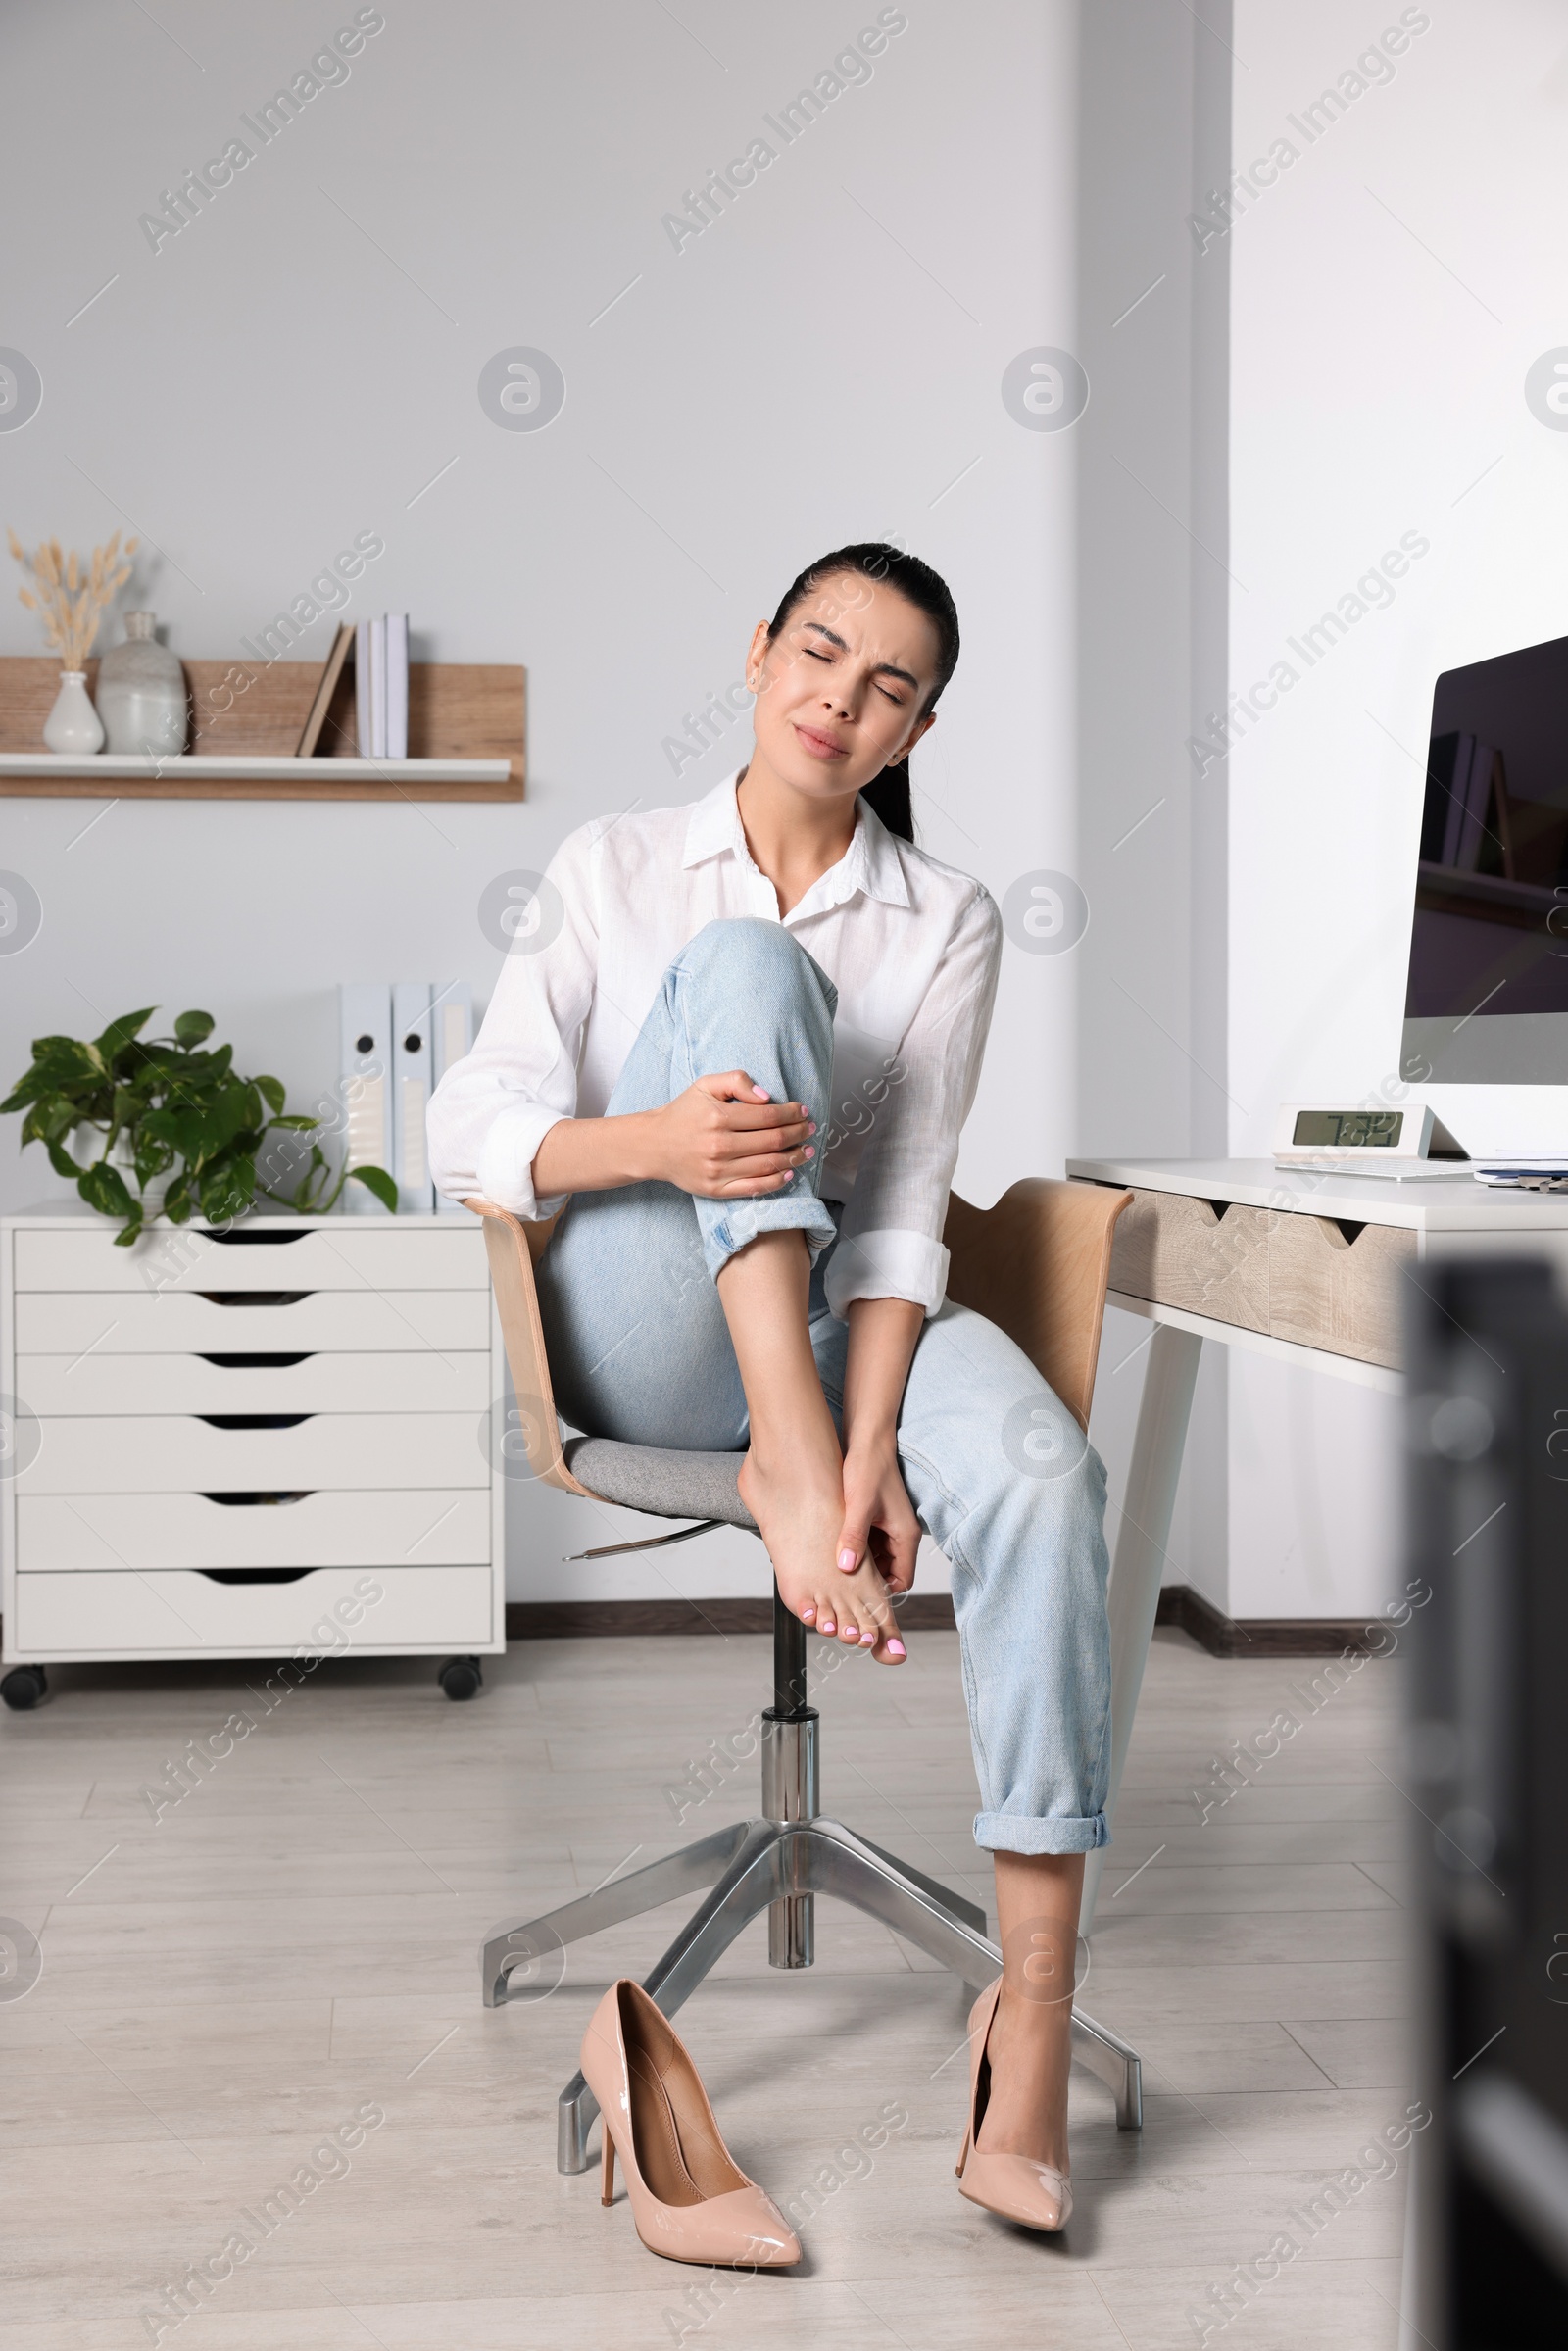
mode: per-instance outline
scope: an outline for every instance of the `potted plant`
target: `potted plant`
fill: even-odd
[[[322,1214],[333,1208],[350,1179],[363,1184],[390,1210],[397,1211],[397,1184],[379,1166],[346,1166],[335,1175],[318,1142],[312,1139],[307,1155],[283,1138],[319,1134],[321,1118],[285,1112],[285,1088],[274,1076],[242,1077],[233,1070],[231,1047],[208,1048],[215,1019],[203,1009],[181,1012],[169,1038],[140,1039],[154,1006],[116,1019],[91,1043],[58,1035],[34,1040],[32,1064],[0,1105],[0,1113],[24,1111],[23,1144],[41,1141],[57,1173],[74,1180],[83,1200],[106,1216],[122,1218],[116,1246],[130,1246],[152,1212],[180,1225],[198,1212],[209,1224],[225,1225],[248,1212],[260,1195],[300,1213]],[[87,1159],[95,1134],[103,1138],[102,1150]]]

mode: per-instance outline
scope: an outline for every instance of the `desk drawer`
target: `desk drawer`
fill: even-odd
[[[1416,1262],[1416,1235],[1410,1230],[1369,1224],[1347,1231],[1337,1220],[1297,1213],[1276,1217],[1269,1257],[1270,1331],[1274,1337],[1396,1369],[1402,1365],[1401,1323],[1405,1271]]]
[[[424,1489],[405,1492],[309,1493],[292,1501],[227,1505],[203,1493],[81,1494],[74,1497],[23,1494],[17,1505],[17,1565],[20,1573],[145,1572],[194,1568],[245,1569],[399,1566],[441,1567],[487,1562],[491,1554],[490,1495],[484,1489]]]
[[[158,1297],[173,1292],[481,1290],[488,1288],[488,1265],[478,1219],[449,1231],[397,1228],[396,1222],[345,1217],[333,1230],[275,1228],[269,1219],[256,1219],[227,1242],[189,1228],[156,1227],[129,1249],[118,1248],[108,1225],[80,1230],[19,1229],[15,1236],[15,1277],[17,1291],[86,1291]]]
[[[1263,1333],[1269,1328],[1269,1233],[1278,1218],[1270,1211],[1218,1203],[1180,1194],[1137,1190],[1115,1228],[1110,1270],[1110,1289]]]
[[[286,1428],[220,1429],[198,1418],[119,1416],[58,1418],[41,1422],[38,1455],[16,1479],[18,1494],[137,1494],[489,1487],[488,1413],[319,1414]]]
[[[492,1572],[485,1565],[445,1568],[320,1569],[289,1584],[233,1586],[218,1583],[198,1572],[38,1574],[17,1579],[13,1625],[7,1622],[6,1655],[172,1657],[183,1653],[279,1656],[294,1651],[348,1654],[387,1648],[431,1649],[471,1647],[494,1641]]]
[[[41,1291],[20,1293],[16,1301],[16,1347],[19,1354],[118,1355],[216,1351],[346,1351],[486,1350],[490,1342],[489,1299],[481,1290],[375,1292],[323,1291],[292,1294],[285,1285],[276,1291],[233,1291],[219,1294]]]
[[[139,1414],[346,1414],[383,1412],[482,1412],[489,1402],[490,1358],[487,1352],[446,1353],[429,1349],[420,1352],[317,1353],[268,1364],[212,1362],[200,1354],[159,1353],[141,1357],[94,1353],[74,1358],[62,1354],[20,1355],[16,1372],[16,1394],[43,1421],[59,1416]]]

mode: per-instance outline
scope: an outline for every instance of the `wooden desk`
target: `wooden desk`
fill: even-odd
[[[1206,1339],[1394,1395],[1401,1394],[1401,1303],[1404,1285],[1428,1261],[1459,1255],[1544,1255],[1568,1278],[1568,1198],[1487,1187],[1470,1178],[1387,1178],[1277,1171],[1271,1160],[1073,1160],[1066,1162],[1069,1178],[1131,1189],[1136,1197],[1117,1227],[1107,1302],[1154,1323],[1108,1591],[1112,1652],[1112,1756],[1107,1820],[1114,1812],[1155,1616],[1201,1343]],[[1104,1850],[1088,1859],[1081,1928],[1091,1932]]]

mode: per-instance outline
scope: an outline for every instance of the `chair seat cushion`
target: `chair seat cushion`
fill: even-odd
[[[757,1533],[756,1523],[738,1494],[737,1479],[744,1452],[719,1453],[663,1449],[584,1436],[568,1441],[564,1450],[566,1464],[582,1486],[601,1498],[621,1506],[674,1519],[710,1519]]]

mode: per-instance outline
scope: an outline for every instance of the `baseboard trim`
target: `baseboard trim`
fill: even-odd
[[[772,1599],[751,1595],[700,1599],[637,1599],[507,1603],[506,1630],[508,1641],[603,1636],[722,1635],[766,1634],[772,1629]],[[896,1606],[900,1624],[911,1631],[954,1630],[952,1595],[944,1593],[911,1593]]]
[[[759,1594],[699,1599],[661,1598],[507,1603],[506,1627],[508,1641],[556,1638],[763,1635],[771,1630],[771,1600]],[[1230,1619],[1189,1585],[1174,1585],[1160,1591],[1156,1621],[1185,1632],[1212,1655],[1224,1658],[1279,1658],[1371,1652],[1370,1627],[1365,1621],[1329,1619]],[[951,1594],[911,1592],[898,1606],[899,1622],[910,1631],[953,1631],[955,1622]]]
[[[1237,1620],[1227,1617],[1192,1587],[1172,1584],[1160,1591],[1155,1623],[1183,1630],[1212,1655],[1223,1658],[1276,1658],[1373,1653],[1372,1627],[1364,1620],[1270,1618]]]

